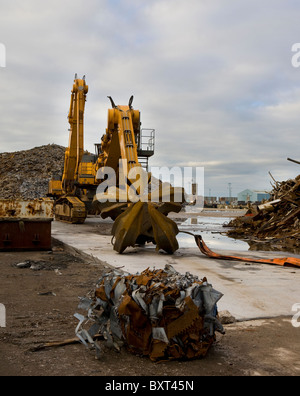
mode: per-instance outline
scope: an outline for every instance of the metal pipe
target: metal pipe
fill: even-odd
[[[289,158],[287,160],[295,163],[299,165],[300,165],[300,162]]]

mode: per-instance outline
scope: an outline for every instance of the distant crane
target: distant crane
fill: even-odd
[[[231,204],[232,192],[232,183],[228,183],[229,188],[228,186],[229,190],[229,196],[230,202]]]

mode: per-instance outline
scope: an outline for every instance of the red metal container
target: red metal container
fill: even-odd
[[[0,251],[42,250],[51,250],[52,246],[51,239],[51,224],[53,220],[53,201],[47,199],[43,200],[24,201],[16,200],[0,200]]]

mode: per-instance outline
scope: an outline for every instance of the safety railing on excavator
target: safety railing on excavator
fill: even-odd
[[[155,145],[155,129],[141,129],[140,133],[138,137],[137,145],[138,149],[138,155],[142,157],[150,157],[154,155]]]

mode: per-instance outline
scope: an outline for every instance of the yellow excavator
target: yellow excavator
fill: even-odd
[[[95,145],[96,149],[95,155],[84,151],[84,117],[86,98],[88,91],[85,78],[79,79],[75,75],[68,118],[70,126],[70,133],[69,144],[65,154],[64,172],[61,180],[54,179],[49,182],[49,195],[55,199],[55,216],[56,220],[77,224],[84,222],[88,214],[100,214],[102,218],[110,217],[115,221],[112,230],[115,251],[122,253],[127,247],[150,242],[156,244],[158,250],[162,249],[168,253],[174,253],[178,248],[178,243],[176,237],[179,231],[175,222],[167,217],[170,212],[180,212],[185,201],[183,188],[175,188],[152,177],[148,170],[148,160],[154,153],[154,130],[146,130],[146,145],[143,139],[143,132],[141,128],[140,111],[133,108],[133,95],[126,106],[115,105],[113,99],[109,97],[112,108],[108,110],[108,125],[100,143]]]

